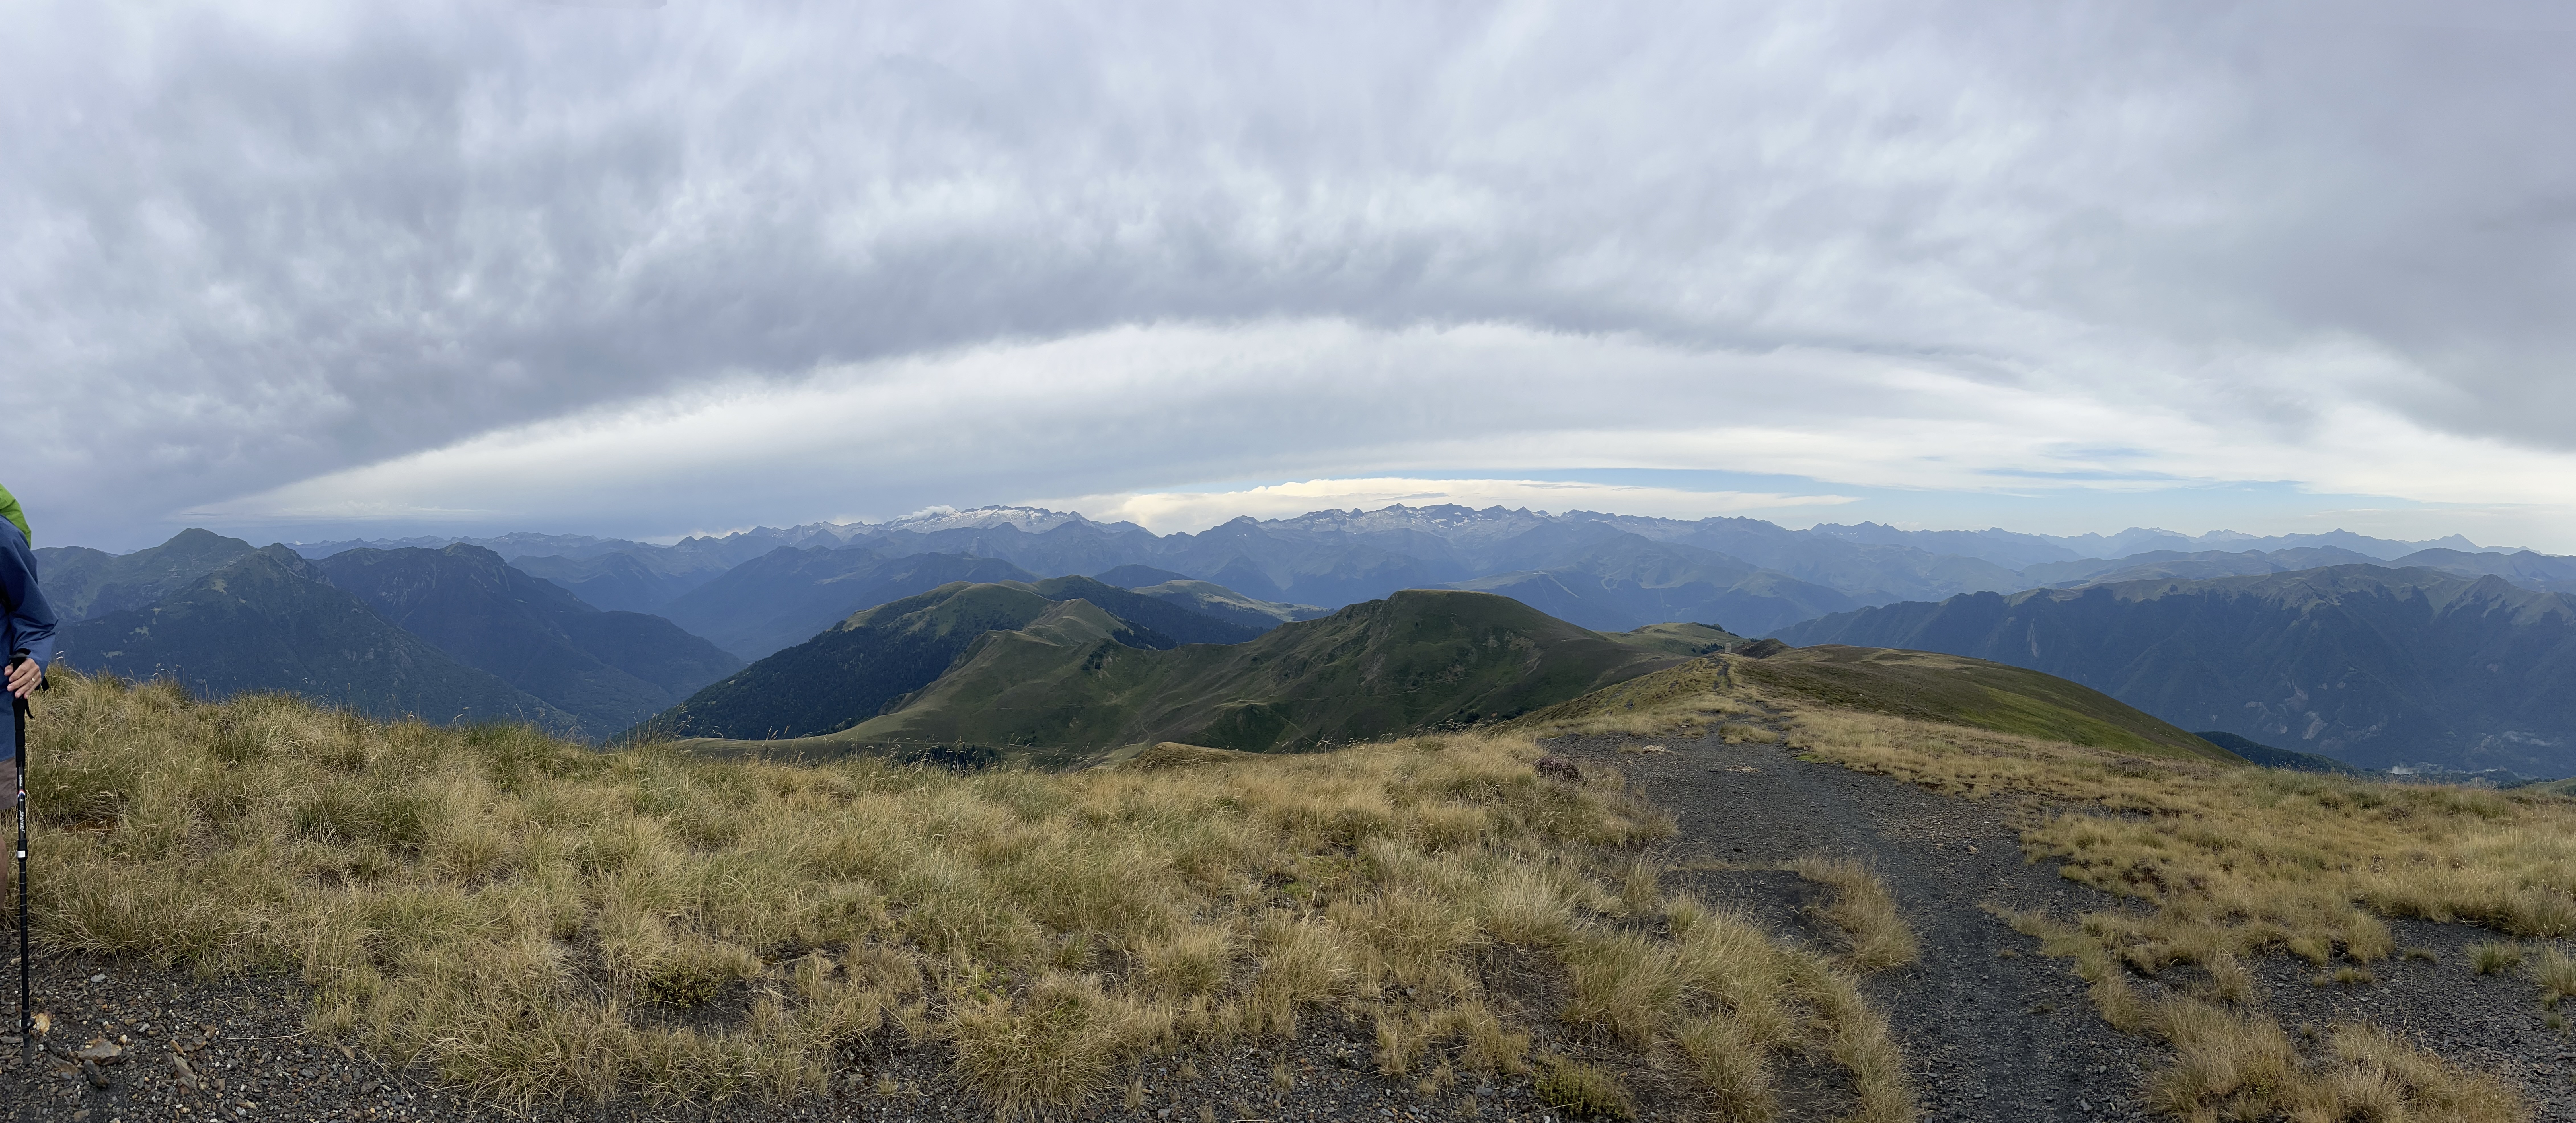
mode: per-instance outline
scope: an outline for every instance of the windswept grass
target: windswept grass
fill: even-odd
[[[1538,1035],[1676,1057],[1729,1117],[1765,1117],[1771,1057],[1807,1051],[1849,1068],[1865,1121],[1911,1119],[1913,1102],[1885,1025],[1846,973],[1727,914],[1665,903],[1633,849],[1672,827],[1603,768],[1574,783],[1538,777],[1526,736],[1439,735],[1288,758],[1163,751],[1139,766],[1054,776],[1013,770],[961,773],[851,760],[816,766],[711,762],[652,747],[596,754],[522,728],[377,723],[274,696],[203,705],[167,683],[136,687],[64,675],[40,705],[35,730],[39,936],[48,951],[112,953],[209,972],[286,967],[311,986],[313,1029],[516,1102],[617,1095],[790,1097],[823,1088],[871,1050],[935,1047],[1005,1115],[1111,1094],[1137,1058],[1275,1040],[1321,1010],[1378,1026],[1382,1070],[1424,1074],[1530,1071]],[[1510,1023],[1474,968],[1485,954],[1527,955],[1564,977],[1568,998],[1545,1026]]]

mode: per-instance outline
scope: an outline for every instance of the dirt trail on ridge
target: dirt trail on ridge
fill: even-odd
[[[2115,1032],[2096,1015],[2070,962],[2038,955],[2038,941],[2015,932],[1987,908],[2042,909],[2055,916],[2120,907],[2114,897],[2059,877],[2054,861],[2024,862],[2019,831],[2054,809],[2038,798],[2012,794],[1970,799],[1939,795],[1898,780],[1799,759],[1778,745],[1726,743],[1714,733],[1552,739],[1548,747],[1571,760],[1616,766],[1633,788],[1676,813],[1680,834],[1653,852],[1670,868],[1664,884],[1749,913],[1782,939],[1830,942],[1833,930],[1804,910],[1826,898],[1823,889],[1773,867],[1811,853],[1856,857],[1884,880],[1922,944],[1921,961],[1871,976],[1867,992],[1889,1016],[1917,1084],[1925,1121],[2061,1121],[2162,1119],[2143,1100],[2143,1079],[2169,1057],[2162,1044]],[[2358,988],[2315,988],[2307,962],[2283,956],[2251,963],[2269,991],[2262,1001],[2287,1027],[2365,1016],[2465,1065],[2498,1073],[2521,1088],[2540,1121],[2576,1121],[2576,1040],[2544,1026],[2536,992],[2525,978],[2474,976],[2459,948],[2495,934],[2472,926],[2392,921],[2401,946],[2433,949],[2440,962],[2392,961],[2371,965],[2380,983]],[[2162,983],[2133,976],[2142,996],[2155,997]]]

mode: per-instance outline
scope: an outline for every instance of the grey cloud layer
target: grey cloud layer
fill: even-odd
[[[2117,383],[2138,373],[2102,358],[2120,353],[2291,432],[2317,416],[2293,375],[2246,376],[2239,358],[2328,338],[2397,357],[2400,374],[2355,376],[2348,386],[2455,429],[2568,448],[2571,256],[2576,154],[2552,140],[2576,85],[2555,62],[2571,40],[2546,7],[2494,6],[2469,28],[2355,6],[1933,5],[1251,9],[1082,5],[762,8],[681,3],[649,12],[498,6],[116,11],[75,4],[13,6],[0,56],[0,379],[25,422],[13,474],[70,534],[95,533],[514,424],[726,377],[794,378],[819,365],[1133,323],[1316,315],[1387,325],[1498,320],[1746,352],[1783,345],[1926,357],[1997,382]]]

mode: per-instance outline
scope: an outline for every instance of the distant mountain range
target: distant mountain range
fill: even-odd
[[[521,534],[469,540],[603,608],[661,612],[745,659],[780,650],[865,605],[870,577],[849,576],[761,620],[685,597],[728,576],[732,590],[708,599],[750,607],[743,588],[760,577],[734,568],[785,547],[810,556],[780,572],[816,565],[815,552],[865,549],[875,558],[820,562],[826,569],[875,567],[922,554],[951,554],[1008,563],[1020,574],[957,574],[949,579],[1000,580],[1144,569],[1168,575],[1161,581],[1111,580],[1127,589],[1179,579],[1207,582],[1247,600],[1327,611],[1408,588],[1467,588],[1519,596],[1586,627],[1622,629],[1684,617],[1752,634],[1849,608],[1983,591],[2006,592],[2072,582],[2153,560],[2137,556],[2342,551],[2333,561],[2393,561],[2434,548],[2447,552],[2441,567],[2509,556],[2458,538],[2406,543],[2343,532],[2262,537],[2224,532],[2190,536],[2149,529],[2068,537],[2003,531],[1907,531],[1870,522],[1792,530],[1750,517],[1681,520],[1599,513],[1395,505],[1375,512],[1321,511],[1286,519],[1242,518],[1202,532],[1156,535],[1135,525],[1022,506],[939,512],[885,522],[763,528],[663,545],[576,536]],[[2557,580],[2570,560],[2532,554],[2538,565],[2500,574],[2534,589]],[[445,546],[451,539],[300,544],[309,557],[360,547]],[[936,586],[890,582],[874,604]],[[789,572],[790,584],[819,582]]]
[[[2458,771],[2505,769],[2540,778],[2576,774],[2576,599],[2515,585],[2500,575],[2469,576],[2437,569],[2353,564],[2274,574],[2207,579],[2161,578],[1870,607],[1796,625],[1781,633],[1791,643],[1920,649],[2005,662],[2072,679],[2186,728],[2211,729],[2375,768],[2427,763]]]
[[[1318,619],[1282,625],[1245,643],[1182,645],[1089,599],[1107,588],[1094,582],[1047,587],[1015,583],[953,585],[864,612],[804,645],[779,653],[708,689],[654,723],[661,734],[745,739],[807,734],[751,747],[771,753],[817,755],[910,749],[1069,764],[1111,751],[1166,740],[1248,751],[1307,749],[1407,730],[1507,718],[1686,660],[1669,631],[1631,638],[1577,628],[1508,598],[1464,591],[1405,591]],[[1738,638],[1702,628],[1699,650],[1720,650]]]
[[[2006,603],[2013,615],[1987,631],[2065,611],[2058,591],[2110,586],[2278,580],[2363,565],[2506,594],[2576,593],[2576,558],[2481,549],[2461,538],[2403,543],[2347,533],[2266,537],[2139,530],[2071,538],[1992,531],[1906,531],[1870,523],[1790,530],[1756,519],[1673,520],[1598,513],[1400,506],[1228,523],[1196,534],[1155,535],[1135,526],[1022,507],[941,512],[879,524],[817,524],[655,544],[555,534],[297,546],[314,565],[292,573],[344,595],[396,633],[369,650],[412,652],[416,644],[492,681],[468,690],[442,670],[341,680],[288,669],[300,655],[276,650],[268,677],[234,674],[239,652],[162,629],[102,646],[99,620],[164,605],[205,617],[226,594],[198,582],[256,552],[248,543],[195,529],[126,556],[73,547],[38,550],[47,590],[71,626],[67,654],[124,673],[170,673],[209,689],[321,690],[384,713],[514,712],[596,738],[664,713],[694,736],[834,735],[893,715],[877,711],[927,687],[965,651],[926,646],[898,673],[880,652],[839,671],[855,616],[955,585],[1022,585],[1047,606],[1080,600],[1111,622],[1028,602],[1003,632],[1099,629],[1136,638],[1135,651],[1236,644],[1415,588],[1498,594],[1590,634],[1627,634],[1652,625],[1697,625],[1720,634],[1923,647],[2024,663],[2100,687],[2174,721],[2364,763],[2576,772],[2565,728],[2542,697],[2564,683],[2536,647],[2485,660],[2518,686],[2452,680],[2440,665],[2356,659],[2366,640],[2399,652],[2454,652],[2466,610],[2376,617],[2370,626],[2328,627],[2296,612],[2269,609],[2230,634],[2191,613],[2153,617],[2090,663],[2065,661],[2066,643],[2033,657],[1959,622]],[[2373,668],[2377,709],[2338,706],[2292,687],[2333,678],[2332,661]],[[319,592],[275,582],[240,586],[267,597],[297,591],[276,613],[319,613]],[[905,608],[859,630],[907,632]],[[2518,603],[2492,612],[2544,620],[2548,613]],[[803,656],[742,678],[768,660],[811,647]],[[749,682],[800,683],[784,698]],[[720,699],[700,690],[727,680],[738,684]],[[1944,609],[1938,628],[1918,620],[1931,606]],[[226,612],[267,611],[245,599]],[[2272,646],[2228,654],[2228,643]]]
[[[117,556],[82,547],[49,547],[36,550],[41,587],[61,621],[76,621],[149,605],[254,550],[250,543],[192,527],[159,546]]]

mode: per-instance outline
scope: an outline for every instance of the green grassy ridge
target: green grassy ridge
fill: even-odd
[[[1589,718],[1638,711],[1650,712],[1708,694],[1723,687],[1728,680],[1728,662],[1719,658],[1697,658],[1622,682],[1537,710],[1505,723],[1504,728],[1530,729],[1544,733],[1552,726]]]
[[[919,595],[950,584],[1038,580],[1037,576],[1005,561],[931,552],[890,558],[871,550],[854,548],[784,547],[744,563],[672,600],[657,611],[748,662],[756,662],[810,640],[866,608]]]
[[[1088,604],[1069,602],[1022,627],[982,636],[938,679],[871,720],[830,735],[760,743],[684,741],[692,750],[820,758],[859,752],[927,751],[939,746],[1047,763],[1099,758],[1128,745],[1172,741],[1246,751],[1297,751],[1403,732],[1506,719],[1679,663],[1684,656],[1576,627],[1500,596],[1448,590],[1409,590],[1310,621],[1290,623],[1247,643],[1142,650],[1111,641],[1109,616]]]
[[[1140,648],[1168,648],[1180,643],[1237,643],[1259,635],[1254,629],[1083,577],[1069,576],[1038,581],[956,582],[857,612],[803,643],[777,653],[687,698],[628,734],[686,738],[771,739],[818,736],[847,729],[901,706],[972,654],[988,633],[1006,633],[1033,626],[1057,605],[1079,601],[1099,609],[1106,642]]]
[[[1620,641],[1681,655],[1698,656],[1740,648],[1749,641],[1722,628],[1706,624],[1673,622],[1647,625],[1611,636]]]
[[[1248,641],[1276,624],[1270,620],[1256,626],[1205,612],[1191,605],[1112,586],[1088,577],[1070,574],[1034,582],[1032,587],[1052,601],[1085,600],[1132,626],[1157,632],[1172,642],[1150,646],[1199,643],[1230,644]]]
[[[2092,689],[2044,673],[1966,657],[1916,651],[1827,645],[1787,650],[1761,660],[1728,658],[1727,669],[1749,681],[1836,707],[1974,727],[2144,755],[2245,764],[2238,755]]]
[[[892,703],[932,683],[984,634],[1023,628],[1047,613],[1056,603],[1025,583],[952,583],[858,612],[813,638],[702,689],[635,732],[649,736],[754,740],[831,733],[874,717]]]

